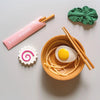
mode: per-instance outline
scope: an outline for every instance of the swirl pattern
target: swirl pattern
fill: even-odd
[[[29,46],[27,46],[23,48],[19,51],[18,59],[19,57],[19,61],[23,64],[28,65],[35,63],[33,62],[36,62],[37,57],[37,53],[35,49]]]
[[[29,50],[26,50],[22,53],[22,59],[27,62],[27,61],[30,61],[31,58],[31,55],[34,56],[33,52]],[[30,54],[26,54],[28,51]],[[24,54],[25,54],[25,58],[24,58]],[[25,59],[25,58],[28,58],[28,59]],[[32,54],[30,55],[30,54]]]

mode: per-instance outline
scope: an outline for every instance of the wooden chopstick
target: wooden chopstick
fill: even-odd
[[[54,18],[55,15],[53,13],[52,15],[41,21],[42,22],[46,22],[53,18]]]
[[[70,39],[71,37],[74,43],[80,51],[87,61],[88,61],[92,68],[95,68],[91,61],[89,59],[79,46],[77,43],[69,33],[66,28],[67,35],[68,34],[70,37]]]
[[[44,20],[45,19],[47,18],[45,16],[43,17],[39,20],[40,22]]]
[[[62,29],[65,33],[72,44],[78,53],[81,57],[84,62],[87,66],[90,71],[93,67],[94,68],[93,64],[91,63],[89,59],[86,58],[88,58],[85,54],[79,47],[78,45],[74,40],[65,27],[62,28]],[[90,66],[91,64],[92,68]],[[82,52],[83,52],[83,53],[82,54]],[[90,64],[90,65],[89,66],[89,64]]]

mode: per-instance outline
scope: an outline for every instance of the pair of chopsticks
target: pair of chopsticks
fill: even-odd
[[[87,66],[89,70],[92,70],[90,69],[95,68],[91,61],[89,59],[79,46],[70,34],[64,26],[62,29],[64,31],[67,36],[69,40],[72,44],[75,49],[82,59]]]
[[[53,18],[54,18],[55,15],[53,13],[52,15],[46,18],[45,16],[40,19],[39,21],[42,22],[46,22]]]

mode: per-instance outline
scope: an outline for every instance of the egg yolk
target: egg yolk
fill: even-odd
[[[69,56],[69,54],[68,50],[64,49],[66,48],[62,48],[60,49],[59,49],[58,53],[58,57],[62,60],[67,60]]]

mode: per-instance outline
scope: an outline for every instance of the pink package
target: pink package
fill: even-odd
[[[33,21],[29,24],[23,28],[21,29],[20,30],[9,37],[7,39],[3,40],[3,42],[7,48],[8,50],[12,48],[25,39],[40,29],[46,25],[46,23],[45,22],[41,22],[39,21],[42,17],[39,18]]]

